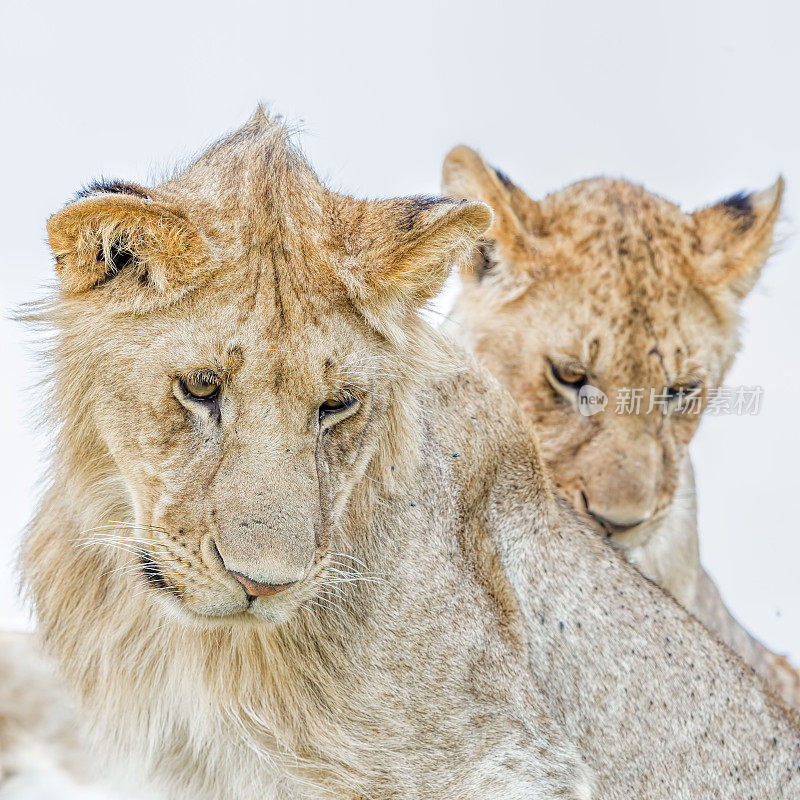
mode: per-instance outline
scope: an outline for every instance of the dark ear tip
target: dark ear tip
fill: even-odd
[[[515,184],[511,180],[503,171],[497,168],[493,167],[493,170],[497,178],[504,187],[509,190],[512,190],[516,188]]]
[[[148,201],[152,199],[148,190],[141,186],[130,182],[119,180],[110,180],[100,179],[84,187],[76,193],[71,202],[73,202],[98,195],[109,195],[118,194],[134,196]]]
[[[753,209],[752,204],[753,194],[746,192],[738,192],[723,199],[719,204],[727,213],[733,216],[746,216],[752,214]]]

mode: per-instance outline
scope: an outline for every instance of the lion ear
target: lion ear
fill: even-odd
[[[388,304],[407,309],[419,307],[432,298],[442,287],[453,265],[469,255],[478,237],[487,230],[492,221],[492,212],[485,204],[476,202],[455,202],[441,198],[422,197],[373,202],[363,206],[358,234],[361,243],[354,267],[346,272],[345,281],[350,294],[362,307],[376,305],[385,309]]]
[[[65,291],[77,295],[102,289],[109,303],[138,311],[144,311],[175,302],[196,284],[207,263],[208,250],[203,237],[196,227],[177,210],[152,200],[145,190],[130,184],[114,183],[113,187],[126,187],[113,191],[104,189],[80,198],[50,218],[47,224],[49,242],[56,259],[56,269]]]
[[[780,176],[775,184],[766,190],[749,194],[738,194],[693,213],[703,258],[697,275],[700,282],[710,293],[726,293],[738,301],[742,299],[753,287],[769,254],[773,240],[774,228],[780,213],[784,182]]]
[[[490,205],[494,212],[494,223],[485,238],[482,248],[477,251],[471,270],[467,270],[467,275],[480,278],[481,272],[500,264],[511,271],[525,263],[531,248],[530,238],[543,234],[543,218],[540,204],[529,197],[502,172],[486,164],[477,152],[463,145],[458,145],[446,156],[442,171],[442,191],[447,197],[482,201]]]

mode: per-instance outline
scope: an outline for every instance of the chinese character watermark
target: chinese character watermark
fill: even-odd
[[[624,387],[617,390],[613,411],[619,415],[629,415],[650,414],[656,412],[663,414],[673,411],[689,415],[698,415],[702,412],[714,416],[721,415],[752,416],[760,413],[763,399],[763,386],[742,386],[734,387],[722,386],[709,392],[704,405],[703,392],[695,391],[679,392],[638,387]],[[579,414],[588,418],[605,410],[609,402],[608,396],[600,389],[590,384],[583,384],[577,394]]]
[[[623,388],[617,391],[617,397],[615,413],[620,414],[631,414],[636,415],[640,413],[645,391],[643,388]]]

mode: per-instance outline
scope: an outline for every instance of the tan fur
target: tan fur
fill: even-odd
[[[767,255],[780,206],[782,181],[765,192],[686,215],[672,204],[626,182],[602,179],[581,182],[536,202],[464,146],[450,153],[444,165],[444,193],[456,198],[482,199],[492,204],[497,216],[476,257],[481,262],[465,271],[449,329],[463,343],[472,348],[515,397],[542,436],[542,450],[560,494],[580,511],[647,576],[663,586],[743,657],[791,703],[800,709],[800,673],[749,636],[732,618],[699,560],[693,475],[687,449],[701,415],[650,403],[651,391],[660,395],[669,387],[701,382],[702,406],[721,383],[738,347],[738,304],[755,281]],[[610,398],[606,411],[588,417],[578,413],[576,389],[558,382],[552,367],[577,370]],[[644,390],[640,413],[617,413],[616,398],[625,387]]]
[[[22,565],[44,637],[79,695],[99,743],[137,774],[146,774],[172,798],[597,798],[798,797],[800,733],[796,720],[690,616],[556,507],[528,426],[498,383],[418,318],[416,307],[438,289],[447,269],[491,222],[485,205],[409,200],[366,203],[327,192],[285,141],[282,127],[260,115],[208,152],[185,173],[149,192],[149,204],[179,207],[202,237],[208,257],[192,290],[177,299],[147,277],[148,262],[135,257],[116,276],[79,291],[64,290],[42,314],[56,330],[51,403],[58,430],[48,492],[27,534]],[[192,407],[180,391],[181,374],[218,374],[223,387],[217,409]],[[278,594],[249,601],[225,567],[231,565],[262,582],[299,582]],[[319,407],[346,392],[360,400],[332,425],[317,423]],[[145,303],[128,296],[135,275]],[[51,237],[61,230],[58,214],[49,224]]]

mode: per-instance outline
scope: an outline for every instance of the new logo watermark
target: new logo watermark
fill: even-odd
[[[603,411],[606,407],[608,403],[608,397],[603,391],[589,384],[585,384],[578,390],[578,410],[581,415],[588,417]]]
[[[613,409],[616,414],[638,415],[643,413],[650,414],[657,410],[664,414],[670,411],[676,411],[686,414],[699,414],[704,411],[710,415],[757,415],[760,411],[763,398],[763,386],[747,386],[729,387],[723,386],[709,392],[705,402],[702,393],[676,394],[672,392],[653,389],[622,387],[617,392]],[[590,384],[583,384],[577,394],[579,412],[582,416],[589,417],[606,410],[609,400],[608,396],[600,389]]]

